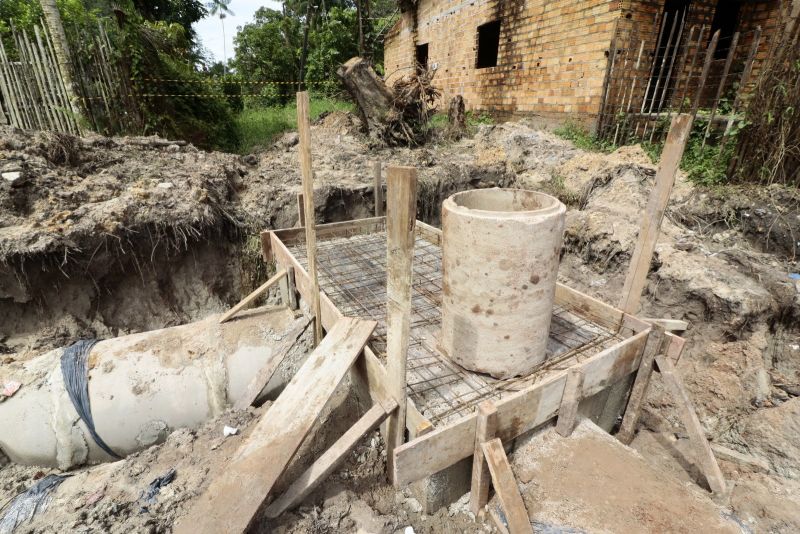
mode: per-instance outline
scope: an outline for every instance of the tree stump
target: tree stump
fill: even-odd
[[[466,133],[466,126],[465,105],[463,97],[460,95],[456,95],[451,100],[448,107],[448,137],[455,140],[462,138]]]

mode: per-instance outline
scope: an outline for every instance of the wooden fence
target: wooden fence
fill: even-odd
[[[662,141],[674,114],[689,112],[705,129],[705,138],[728,134],[736,121],[743,120],[744,97],[752,88],[754,59],[763,41],[761,27],[725,35],[705,24],[690,24],[686,10],[663,14],[659,24],[644,31],[636,27],[618,31],[612,43],[609,60],[603,106],[598,125],[598,137],[614,144]]]
[[[94,35],[75,36],[71,39],[73,69],[72,73],[78,95],[83,105],[80,111],[89,124],[79,124],[69,100],[50,36],[45,25],[35,25],[32,32],[12,28],[11,35],[15,49],[6,51],[0,39],[0,122],[27,129],[45,130],[76,134],[87,128],[107,135],[124,133],[135,129],[141,123],[131,87],[105,29],[101,23]]]

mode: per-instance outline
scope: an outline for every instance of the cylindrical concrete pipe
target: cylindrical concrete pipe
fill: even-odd
[[[218,314],[196,323],[99,341],[89,354],[89,390],[92,414],[98,434],[116,453],[123,456],[162,441],[174,428],[195,427],[223,412],[227,404],[236,402],[245,392],[251,379],[268,360],[282,335],[297,325],[292,312],[285,308],[251,310],[224,324],[218,324]],[[22,364],[0,370],[0,380],[13,379],[24,383],[18,392],[0,405],[0,448],[13,462],[29,465],[56,466],[64,470],[81,464],[108,461],[113,459],[98,447],[81,421],[65,389],[60,363],[62,349],[56,349]],[[276,377],[277,381],[288,382],[288,377]]]
[[[500,379],[529,374],[545,360],[563,233],[566,207],[555,198],[542,193],[524,190],[494,188],[457,193],[444,201],[442,212],[443,239],[442,268],[443,279],[441,349],[452,359],[467,369],[487,373]]]

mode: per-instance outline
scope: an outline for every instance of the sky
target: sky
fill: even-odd
[[[196,23],[194,27],[200,39],[202,45],[216,61],[222,61],[225,56],[223,52],[225,47],[229,61],[234,55],[233,39],[238,27],[252,21],[255,11],[262,6],[274,9],[280,9],[281,2],[273,0],[232,0],[229,7],[235,15],[229,15],[224,19],[225,31],[225,43],[223,48],[222,26],[218,16],[205,18]]]

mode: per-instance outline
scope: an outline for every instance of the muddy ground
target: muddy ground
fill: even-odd
[[[295,134],[287,134],[267,151],[243,157],[199,151],[193,147],[150,138],[81,140],[0,129],[0,362],[7,367],[82,337],[108,337],[193,321],[227,308],[266,278],[269,267],[261,263],[256,236],[260,230],[295,225],[300,184]],[[689,320],[687,349],[678,365],[713,446],[736,454],[719,455],[723,472],[731,485],[730,512],[754,532],[797,532],[800,528],[800,282],[791,275],[800,271],[795,256],[800,228],[798,192],[782,187],[698,189],[679,177],[670,203],[640,315]],[[367,216],[373,212],[372,163],[415,165],[420,175],[419,216],[436,225],[440,201],[453,192],[474,187],[515,186],[541,189],[556,194],[570,205],[560,277],[578,289],[616,304],[655,170],[641,149],[629,146],[609,155],[584,152],[548,133],[533,130],[521,122],[481,127],[471,138],[414,149],[368,149],[349,116],[334,113],[312,129],[316,212],[321,223]],[[55,492],[49,510],[23,531],[165,531],[244,439],[257,412],[232,412],[198,430],[176,430],[166,442],[116,463],[79,471]],[[464,501],[428,516],[408,491],[396,492],[383,481],[384,450],[377,432],[365,439],[340,470],[299,509],[280,518],[273,528],[280,532],[395,532],[411,525],[418,532],[458,532],[489,528],[474,524]],[[703,483],[693,463],[674,405],[655,377],[641,430],[633,445],[651,465],[687,483]],[[47,472],[8,464],[0,470],[0,505]],[[144,512],[139,497],[150,481],[174,466],[178,476]],[[313,457],[327,441],[320,438],[303,453]],[[223,425],[239,426],[239,435],[222,438]],[[366,407],[340,409],[344,422]]]

